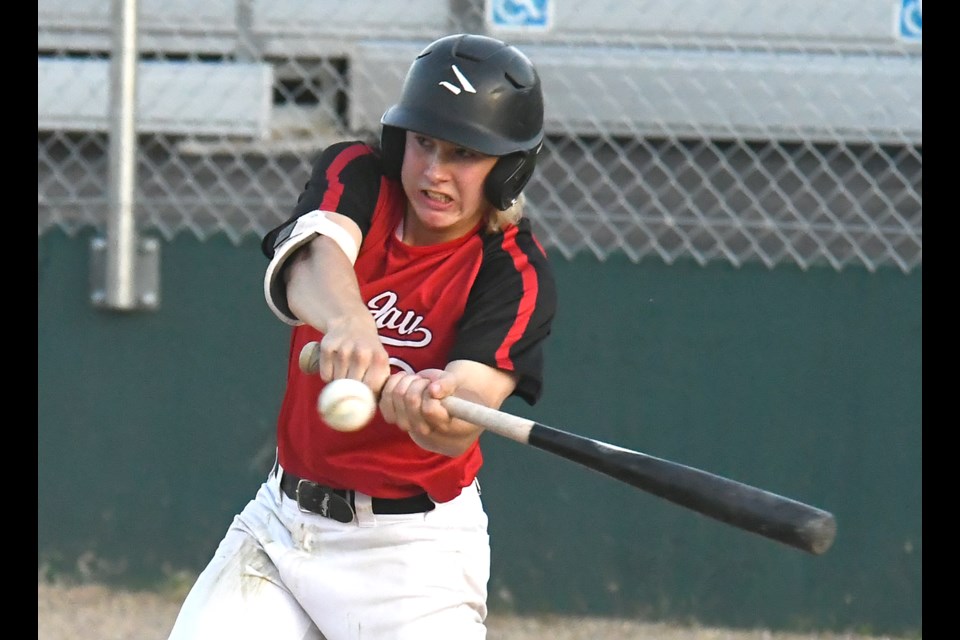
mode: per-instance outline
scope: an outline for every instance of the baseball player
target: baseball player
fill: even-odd
[[[286,388],[277,424],[277,462],[253,500],[239,513],[183,603],[170,638],[244,638],[354,640],[467,640],[484,638],[490,555],[487,522],[476,477],[483,463],[477,426],[451,417],[440,401],[451,394],[495,408],[513,394],[533,405],[541,395],[544,347],[556,310],[556,288],[548,261],[522,212],[522,191],[533,173],[543,138],[543,101],[539,74],[518,48],[489,37],[459,34],[442,38],[427,46],[411,64],[398,101],[384,113],[378,146],[358,141],[336,143],[321,151],[290,219],[265,235],[262,246],[268,261],[264,282],[266,301],[277,317],[292,327]],[[343,377],[364,381],[379,398],[374,419],[358,432],[335,431],[317,415],[317,398],[326,383]],[[319,374],[307,375],[297,366],[301,347],[314,340],[321,344]]]

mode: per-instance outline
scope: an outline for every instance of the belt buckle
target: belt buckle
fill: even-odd
[[[296,489],[296,499],[298,507],[301,512],[319,515],[344,523],[349,523],[353,521],[355,514],[354,510],[347,500],[333,491],[333,489],[317,484],[305,479],[299,479]],[[309,488],[309,491],[301,490],[305,487]]]

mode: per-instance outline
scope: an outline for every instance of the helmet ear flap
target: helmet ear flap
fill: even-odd
[[[406,131],[397,127],[382,125],[380,144],[381,148],[384,173],[388,178],[396,179],[400,178],[405,147]]]
[[[485,197],[498,209],[502,211],[512,206],[532,176],[540,146],[531,152],[517,152],[501,157],[487,176],[484,186]]]

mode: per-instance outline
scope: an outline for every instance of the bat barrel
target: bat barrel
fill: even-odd
[[[788,498],[698,469],[619,447],[536,423],[530,431],[529,444],[555,454],[709,517],[816,555],[824,553],[832,544],[836,534],[836,519],[830,513]]]

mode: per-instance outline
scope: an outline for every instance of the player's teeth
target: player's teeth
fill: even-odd
[[[450,202],[451,198],[443,194],[427,191],[426,193],[430,199],[440,202]]]

